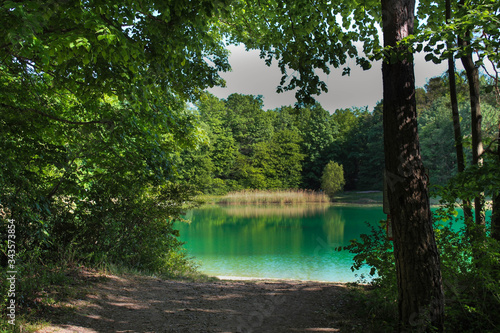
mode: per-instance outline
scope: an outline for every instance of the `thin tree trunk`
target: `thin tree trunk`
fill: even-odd
[[[461,57],[462,63],[466,71],[469,88],[471,110],[472,142],[472,165],[481,165],[482,163],[481,155],[483,151],[481,127],[482,119],[480,104],[480,95],[479,70],[475,65],[471,55],[470,54]],[[476,234],[477,238],[482,236],[485,225],[485,216],[483,211],[484,201],[484,197],[480,194],[474,198],[474,213],[476,226],[478,229]],[[461,44],[463,47],[467,47],[468,42],[460,38]]]
[[[481,126],[482,122],[482,118],[480,106],[480,93],[479,70],[475,64],[472,57],[472,53],[469,52],[461,57],[461,60],[466,72],[469,88],[471,112],[472,155],[472,165],[481,165],[482,163],[481,155],[483,151]],[[484,197],[480,193],[474,200],[474,212],[477,231],[475,237],[482,237],[485,230],[485,216],[483,211],[484,203]],[[467,32],[465,36],[459,36],[458,41],[459,44],[463,49],[467,49],[470,44],[469,38],[470,40],[471,33]],[[460,6],[464,6],[465,0],[460,0]]]
[[[491,222],[491,237],[497,240],[498,241],[500,241],[500,189],[493,197],[493,208]],[[497,146],[497,156],[499,164],[500,164],[500,119],[499,122],[498,129]]]
[[[457,169],[459,173],[463,172],[465,168],[465,160],[464,155],[460,121],[458,106],[455,72],[455,64],[454,57],[451,53],[448,58],[448,70],[450,94],[450,98],[454,131],[454,136],[457,160]],[[463,200],[463,204],[464,216],[466,223],[470,224],[472,220],[472,212],[470,200]],[[451,20],[451,0],[446,0],[446,24]],[[448,45],[448,49],[450,49],[452,45]]]
[[[412,55],[408,54],[407,60],[390,63],[388,59],[383,62],[384,132],[384,144],[389,204],[393,223],[394,239],[394,252],[396,263],[399,300],[398,298],[400,330],[408,329],[418,331],[430,330],[433,326],[439,331],[443,331],[444,313],[444,298],[438,251],[435,241],[425,172],[421,159],[417,126],[414,73]],[[413,33],[415,0],[382,0],[384,46],[395,46],[398,41]]]
[[[454,130],[455,145],[457,158],[457,168],[458,172],[463,172],[465,168],[465,163],[461,131],[460,120],[458,105],[456,85],[455,70],[455,65],[453,55],[450,55],[448,62],[448,70],[450,93],[450,98],[452,111],[452,115]]]

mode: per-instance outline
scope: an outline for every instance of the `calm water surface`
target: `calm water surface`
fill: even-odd
[[[353,272],[351,270],[353,255],[346,251],[335,251],[336,247],[347,245],[351,239],[358,238],[361,233],[370,233],[365,221],[375,225],[385,217],[381,207],[351,206],[317,206],[247,206],[241,207],[229,206],[225,207],[211,206],[190,211],[186,217],[193,222],[189,224],[182,223],[176,226],[180,231],[182,241],[187,242],[184,246],[188,253],[198,262],[203,273],[214,276],[272,278],[346,282],[358,280],[355,274],[367,273],[369,269]]]

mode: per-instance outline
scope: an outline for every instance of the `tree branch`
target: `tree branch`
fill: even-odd
[[[69,124],[76,125],[102,124],[107,124],[112,125],[114,122],[111,120],[97,120],[84,122],[80,121],[73,121],[61,118],[51,115],[39,110],[32,108],[24,108],[16,107],[2,103],[0,103],[0,106],[5,108],[9,108],[9,109],[18,111],[23,112],[29,111],[30,112],[36,113],[43,116],[53,120]]]
[[[494,143],[500,141],[500,139],[498,136],[497,138],[491,141],[487,147],[483,149],[483,150],[479,156],[481,157],[485,154],[488,153],[493,154],[497,154],[497,152],[493,151],[491,148]]]

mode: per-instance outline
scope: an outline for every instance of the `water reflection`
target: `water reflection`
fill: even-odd
[[[179,225],[182,240],[186,242],[185,247],[200,263],[202,272],[213,275],[282,278],[334,281],[352,281],[356,279],[350,269],[352,262],[352,255],[344,251],[335,251],[336,247],[347,245],[352,238],[358,238],[360,233],[369,232],[365,220],[376,224],[383,216],[381,208],[373,207],[331,207],[319,205],[304,206],[264,206],[224,207],[214,206],[193,210],[185,217],[193,221],[189,224]]]
[[[268,206],[264,205],[259,205],[233,206],[224,207],[225,212],[229,215],[240,217],[251,217],[274,216],[303,217],[314,215],[320,212],[325,212],[329,208],[329,204],[317,204],[313,205],[272,205]]]

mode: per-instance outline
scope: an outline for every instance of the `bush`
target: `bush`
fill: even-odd
[[[497,312],[500,304],[500,244],[493,239],[487,238],[480,244],[471,243],[465,228],[458,229],[454,221],[442,225],[442,221],[450,218],[446,209],[438,210],[435,216],[435,235],[441,259],[441,268],[446,301],[446,317],[445,326],[447,332],[490,332],[497,331],[500,327],[500,319]],[[352,270],[356,270],[365,265],[371,266],[371,283],[375,288],[365,300],[370,316],[376,323],[377,330],[381,332],[380,323],[384,323],[386,329],[396,327],[397,309],[397,284],[392,243],[388,241],[385,235],[384,223],[379,227],[373,227],[370,235],[361,235],[361,240],[352,240],[350,245],[343,248],[355,254]],[[481,251],[482,257],[475,260],[473,255],[477,251]],[[366,277],[361,276],[360,282],[367,282]]]
[[[323,174],[321,178],[321,187],[330,198],[333,199],[335,193],[343,189],[343,187],[345,184],[344,173],[342,165],[340,165],[333,161],[330,161],[325,167]]]
[[[446,327],[449,332],[489,332],[498,331],[500,327],[500,319],[497,314],[500,306],[500,264],[500,244],[490,237],[486,237],[480,242],[471,242],[470,233],[465,225],[458,230],[455,222],[450,222],[445,225],[439,223],[440,219],[446,218],[443,210],[437,212],[435,233],[441,258],[441,266],[446,299]],[[475,258],[475,253],[481,253],[480,258]]]
[[[372,330],[379,332],[392,332],[396,328],[397,308],[397,299],[398,297],[395,262],[393,251],[393,243],[387,239],[385,225],[388,221],[383,220],[376,226],[367,223],[371,230],[370,234],[364,234],[360,235],[360,240],[354,239],[350,241],[350,245],[343,248],[354,254],[354,263],[350,270],[355,271],[366,265],[371,266],[369,276],[360,275],[358,283],[369,283],[374,287],[369,294],[362,294],[363,302],[366,306],[365,311],[369,313],[363,315],[372,319]]]

